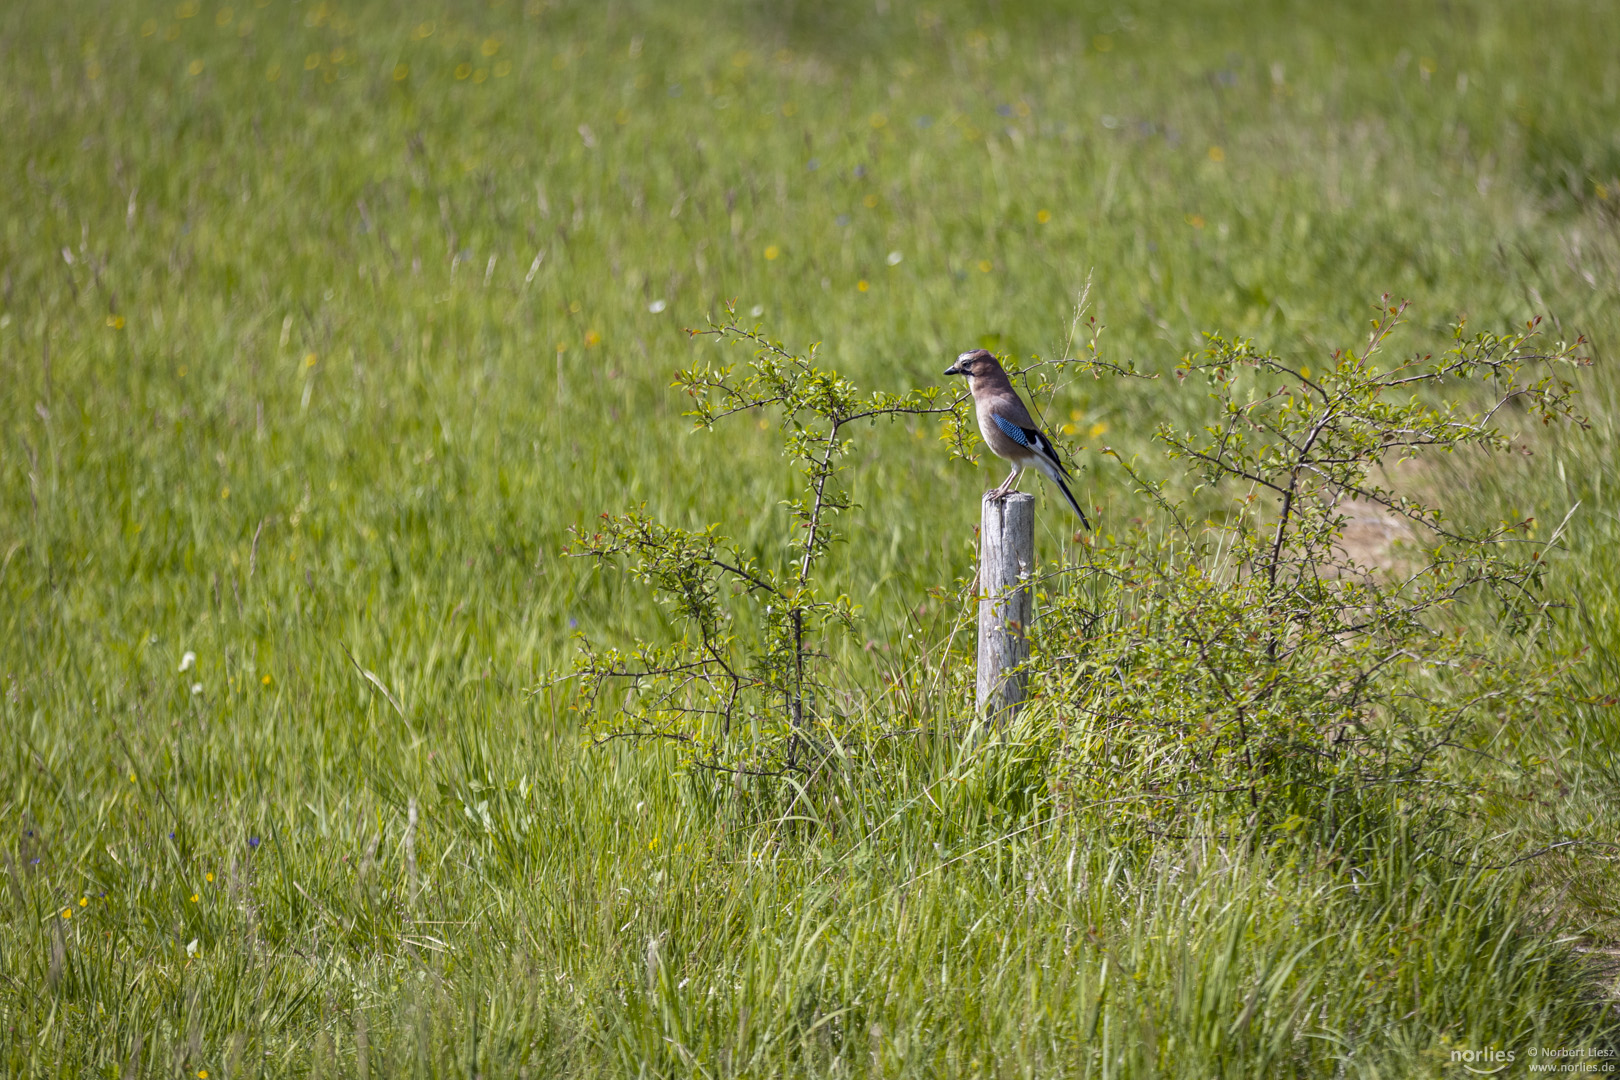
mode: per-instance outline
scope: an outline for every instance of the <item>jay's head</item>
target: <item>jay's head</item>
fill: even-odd
[[[969,377],[970,386],[976,378],[993,377],[1002,374],[1002,368],[993,355],[985,349],[977,349],[960,354],[953,365],[943,373],[947,375],[963,375]]]

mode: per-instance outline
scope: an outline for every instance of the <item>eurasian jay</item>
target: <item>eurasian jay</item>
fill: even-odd
[[[1009,493],[1024,468],[1033,466],[1056,485],[1086,528],[1090,528],[1089,521],[1065,482],[1068,474],[1050,442],[1039,429],[999,363],[988,350],[979,349],[962,353],[944,374],[966,376],[975,401],[978,422],[983,438],[992,452],[1013,464],[1008,478],[992,494],[999,497]]]

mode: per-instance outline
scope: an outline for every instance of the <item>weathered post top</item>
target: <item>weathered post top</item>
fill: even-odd
[[[979,713],[991,724],[1009,720],[1025,697],[1025,675],[1013,671],[1029,656],[1026,630],[1032,618],[1033,603],[1030,583],[1034,570],[1034,497],[1014,491],[999,498],[987,493],[982,502],[978,629],[977,702]]]

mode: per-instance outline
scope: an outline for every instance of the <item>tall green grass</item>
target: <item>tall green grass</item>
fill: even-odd
[[[913,702],[923,730],[860,749],[843,778],[815,796],[673,772],[657,748],[585,748],[558,686],[575,631],[659,634],[662,613],[634,589],[557,556],[568,527],[639,503],[681,525],[721,522],[762,560],[781,559],[791,478],[764,430],[692,436],[666,383],[698,345],[681,333],[729,300],[873,389],[924,386],[965,346],[1058,355],[1084,281],[1109,354],[1163,372],[1208,329],[1253,336],[1268,348],[1321,354],[1354,337],[1379,292],[1410,297],[1431,340],[1460,312],[1487,325],[1548,313],[1596,339],[1590,433],[1546,438],[1518,467],[1436,469],[1459,514],[1576,516],[1558,572],[1573,586],[1561,644],[1590,645],[1589,690],[1612,689],[1617,639],[1613,341],[1620,178],[1618,15],[1597,3],[1322,9],[1305,5],[655,5],[24,2],[0,10],[0,711],[5,873],[0,910],[0,1056],[14,1075],[638,1075],[1439,1075],[1454,1048],[1608,1045],[1607,978],[1584,949],[1607,947],[1617,901],[1602,847],[1575,847],[1501,871],[1445,861],[1393,811],[1339,858],[1232,837],[1152,838],[1054,812],[1018,753],[954,747],[950,700]],[[1000,475],[951,462],[922,424],[873,430],[851,481],[859,504],[834,572],[867,616],[852,672],[906,671],[956,614],[951,586],[970,572],[978,491]],[[1521,845],[1615,838],[1615,715],[1601,704],[1573,706],[1503,740],[1544,764],[1545,785],[1493,789],[1463,834]],[[1163,379],[1118,391],[1069,384],[1045,408],[1054,435],[1153,464],[1146,437],[1160,418],[1194,425],[1204,402]],[[1129,484],[1100,454],[1084,453],[1083,493],[1108,532],[1141,512]],[[1069,527],[1043,498],[1040,556],[1059,559]]]

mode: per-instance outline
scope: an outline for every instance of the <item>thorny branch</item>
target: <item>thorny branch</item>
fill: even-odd
[[[1051,652],[1033,663],[1066,729],[1066,759],[1080,774],[1129,771],[1147,816],[1169,813],[1159,794],[1244,792],[1251,811],[1260,793],[1286,807],[1339,787],[1398,783],[1466,793],[1468,784],[1441,782],[1433,764],[1471,722],[1532,716],[1557,689],[1566,659],[1531,654],[1534,630],[1558,601],[1543,590],[1549,552],[1564,528],[1538,541],[1533,519],[1476,526],[1453,524],[1439,508],[1373,477],[1391,465],[1434,451],[1529,452],[1528,436],[1503,426],[1505,419],[1584,426],[1567,372],[1588,363],[1584,339],[1547,345],[1535,320],[1513,334],[1471,334],[1459,324],[1447,352],[1386,360],[1383,355],[1407,308],[1385,297],[1363,348],[1333,353],[1322,371],[1257,351],[1251,343],[1211,336],[1203,353],[1183,359],[1177,378],[1205,385],[1217,415],[1197,433],[1162,425],[1158,435],[1172,459],[1187,461],[1208,501],[1239,485],[1196,530],[1183,502],[1127,464],[1128,472],[1177,527],[1154,541],[1145,532],[1093,553],[1091,564],[1124,571],[1117,583],[1093,574],[1091,586],[1047,610],[1039,634]],[[1386,565],[1362,565],[1345,546],[1346,501],[1360,498],[1417,527],[1421,534]],[[1497,606],[1501,618],[1477,632],[1456,611],[1476,595]]]
[[[642,511],[605,517],[598,532],[575,534],[569,553],[622,569],[654,590],[690,632],[678,642],[659,649],[639,641],[630,655],[582,645],[577,706],[605,719],[607,737],[671,738],[690,747],[694,766],[751,775],[809,774],[804,752],[822,749],[816,729],[831,719],[820,672],[826,658],[814,641],[853,624],[856,610],[847,597],[826,595],[817,578],[819,563],[837,540],[833,520],[853,505],[840,480],[850,448],[850,425],[888,419],[942,417],[959,453],[967,452],[961,434],[970,403],[966,393],[947,394],[934,387],[902,393],[861,393],[844,378],[816,363],[814,347],[801,355],[739,323],[731,306],[723,320],[689,334],[750,347],[751,359],[740,367],[700,362],[678,372],[674,383],[691,399],[690,415],[702,429],[742,413],[762,413],[774,417],[786,455],[800,467],[805,496],[787,503],[795,524],[789,566],[775,570],[746,558],[714,529],[683,530],[655,522]],[[757,634],[739,641],[722,578],[733,582],[733,593],[754,602]],[[730,736],[741,725],[751,737],[739,745]]]

